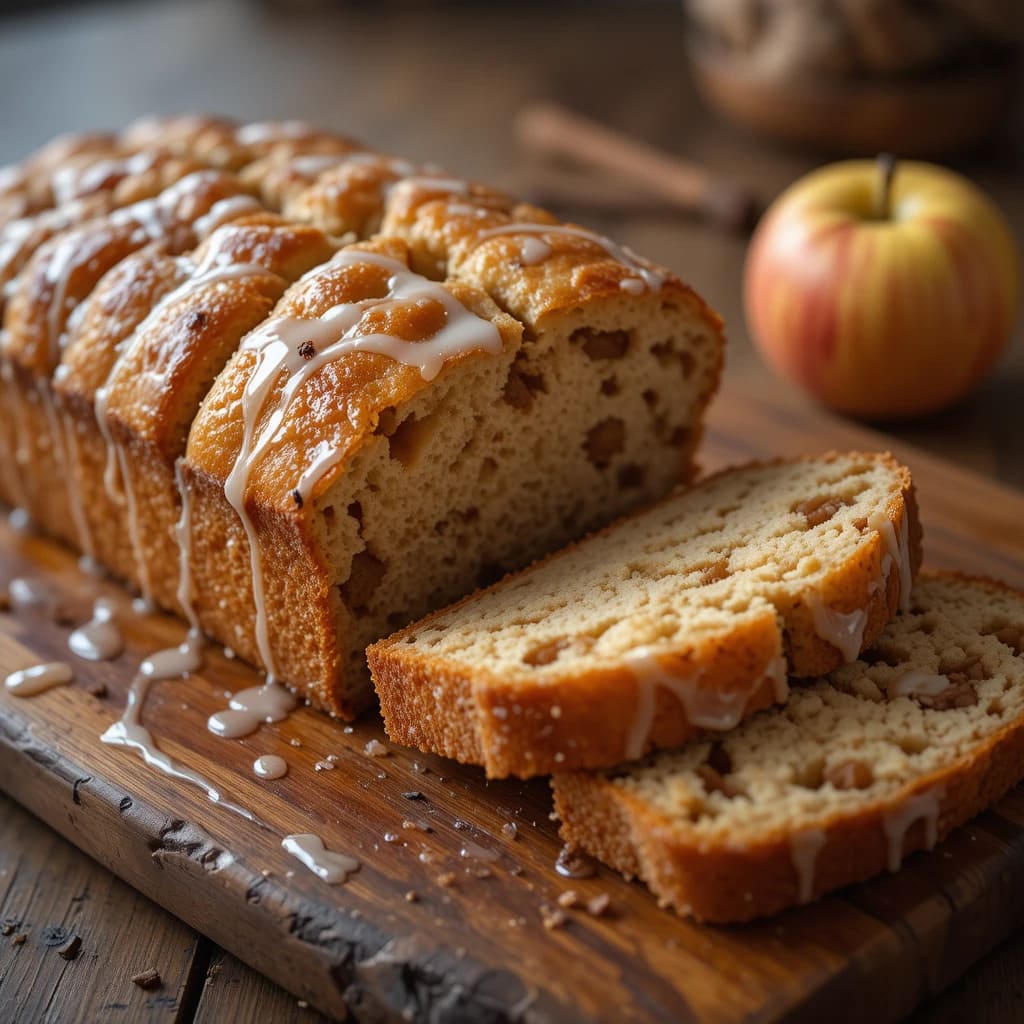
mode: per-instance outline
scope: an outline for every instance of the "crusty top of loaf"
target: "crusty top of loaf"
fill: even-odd
[[[196,245],[195,222],[221,200],[243,193],[237,177],[217,171],[202,171],[182,179],[156,197],[112,212],[52,238],[38,249],[21,273],[5,319],[5,353],[10,359],[42,376],[49,376],[59,363],[71,309],[89,295],[104,273],[130,254],[153,242],[172,253],[181,252]]]
[[[329,448],[338,456],[332,468],[320,479],[314,496],[330,487],[355,452],[372,437],[382,414],[430,385],[418,368],[372,351],[352,351],[324,363],[295,395],[278,432],[248,473],[247,501],[297,515],[301,514],[292,494],[319,446]],[[407,267],[408,253],[404,243],[393,239],[379,239],[346,247],[332,260],[292,286],[276,307],[269,323],[281,317],[316,320],[336,307],[386,295],[392,271],[371,261],[351,261],[360,253],[377,254]],[[242,396],[257,364],[257,357],[243,343],[203,402],[190,436],[187,457],[192,467],[218,480],[226,479],[240,454],[243,442]],[[378,333],[414,343],[429,339],[445,324],[445,311],[437,302],[400,300],[368,307],[356,335]],[[520,343],[521,325],[498,309],[486,295],[458,282],[449,282],[444,286],[465,309],[495,326],[505,347]],[[283,374],[273,394],[279,394],[288,376]],[[471,352],[458,355],[450,364],[475,356]]]

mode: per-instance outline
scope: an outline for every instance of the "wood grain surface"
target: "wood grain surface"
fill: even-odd
[[[85,619],[98,591],[118,600],[128,648],[113,664],[76,662],[76,684],[27,700],[0,695],[0,787],[137,889],[298,996],[335,1017],[353,1009],[361,1019],[600,1020],[616,1021],[855,1018],[895,1019],[955,977],[1018,922],[1024,905],[1024,793],[1017,791],[929,855],[913,857],[904,870],[768,922],[733,928],[697,927],[658,909],[646,890],[603,871],[593,879],[569,883],[552,868],[559,846],[545,782],[488,782],[474,769],[390,746],[386,757],[368,756],[364,745],[384,736],[372,718],[347,731],[307,709],[242,741],[222,741],[204,730],[205,717],[225,704],[225,694],[255,681],[251,670],[213,650],[203,671],[186,680],[156,684],[144,716],[166,752],[210,777],[226,798],[252,809],[266,825],[258,827],[209,802],[203,793],[145,768],[135,756],[97,739],[121,708],[134,668],[145,653],[179,641],[183,626],[167,617],[131,615],[124,592],[81,574],[70,552],[2,527],[3,575],[42,577],[57,590],[58,613],[18,611],[0,622],[0,666],[7,669],[66,656],[67,624]],[[930,562],[994,573],[1024,586],[1024,497],[933,459],[903,450],[920,484]],[[710,463],[830,446],[875,447],[877,437],[735,391],[719,399],[706,451]],[[292,831],[317,831],[331,849],[358,856],[363,866],[344,886],[326,886],[280,849],[281,836]],[[613,911],[600,919],[574,910],[563,928],[546,930],[543,913],[570,886],[586,898],[607,892]],[[258,753],[281,753],[290,763],[289,775],[274,784],[256,781],[249,766]],[[338,758],[330,772],[313,768],[330,753]],[[86,689],[102,681],[108,692],[98,699]],[[515,840],[501,830],[509,822],[518,826]]]

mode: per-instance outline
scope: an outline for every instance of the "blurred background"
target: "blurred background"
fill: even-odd
[[[1024,10],[1019,0],[658,0],[452,3],[320,0],[108,1],[84,3],[10,3],[0,6],[0,162],[16,160],[59,132],[119,127],[145,113],[210,112],[246,119],[298,118],[354,135],[372,147],[431,162],[533,198],[570,219],[605,232],[676,270],[724,314],[731,339],[728,378],[801,401],[787,384],[765,372],[748,339],[742,307],[742,266],[749,236],[636,178],[636,152],[626,152],[615,175],[585,159],[568,162],[522,129],[524,112],[537,102],[553,103],[667,154],[700,182],[724,183],[764,205],[806,171],[838,156],[890,149],[901,156],[923,153],[964,172],[995,198],[1019,243],[1024,236],[1024,118],[1019,100]],[[1024,486],[1024,429],[1017,404],[1024,393],[1024,340],[1019,325],[997,370],[974,396],[947,413],[896,427],[898,435]]]

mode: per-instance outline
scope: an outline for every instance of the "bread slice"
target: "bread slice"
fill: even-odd
[[[608,772],[557,775],[552,783],[564,838],[630,876],[640,877],[665,905],[705,921],[738,921],[772,913],[898,866],[911,852],[931,848],[953,829],[988,806],[1024,776],[1024,595],[990,580],[924,573],[914,589],[911,611],[897,616],[862,658],[810,684],[794,687],[786,707],[765,711],[714,742],[700,741]]]
[[[517,410],[501,403],[502,389],[521,337],[521,327],[480,293],[461,285],[445,286],[409,272],[406,246],[401,241],[382,239],[344,248],[333,260],[289,289],[268,320],[246,338],[206,398],[192,427],[182,473],[191,513],[190,563],[202,628],[323,708],[349,718],[372,698],[361,654],[368,640],[387,632],[393,615],[404,619],[452,592],[470,589],[482,561],[491,554],[529,557],[552,507],[537,496],[535,485],[512,472],[532,458],[532,444],[510,445]],[[510,440],[504,466],[494,436],[504,430]]]
[[[78,546],[86,555],[136,585],[145,596],[167,609],[188,613],[177,600],[179,559],[174,527],[181,513],[174,462],[184,454],[188,431],[202,400],[244,335],[265,319],[290,283],[332,256],[337,246],[319,230],[264,213],[220,226],[187,258],[151,251],[134,254],[105,277],[86,305],[81,327],[65,352],[54,391],[68,451],[70,497],[79,528]]]
[[[675,746],[701,730],[726,730],[751,713],[786,698],[786,673],[810,676],[852,659],[881,631],[901,600],[907,601],[920,558],[920,535],[910,473],[887,455],[851,453],[748,466],[722,472],[372,646],[367,654],[388,734],[395,741],[484,766],[490,776],[526,776],[573,768],[603,766],[638,757],[648,748]]]

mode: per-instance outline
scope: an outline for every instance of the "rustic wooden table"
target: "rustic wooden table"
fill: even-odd
[[[95,4],[0,20],[0,163],[15,158],[60,131],[119,125],[144,112],[210,110],[247,118],[301,117],[366,138],[376,146],[450,166],[457,171],[527,192],[537,181],[537,168],[517,150],[509,127],[517,110],[530,100],[552,99],[741,180],[768,199],[816,161],[803,154],[774,150],[718,124],[702,110],[688,80],[682,49],[682,17],[676,4],[565,5],[464,5],[442,12],[417,9],[302,11],[303,6],[192,2]],[[0,796],[0,1021],[308,1021],[319,1016],[120,882],[10,801]],[[780,394],[786,386],[765,373],[745,334],[739,293],[744,241],[661,211],[628,214],[567,208],[559,212],[606,231],[681,272],[725,315],[731,339],[728,379]],[[969,402],[944,415],[892,430],[897,437],[1024,488],[1024,327],[1021,323],[1000,368]],[[1020,1020],[1024,1002],[1024,936],[1016,937],[973,968],[958,984],[916,1015],[920,1022]],[[1024,239],[1024,125],[1018,120],[987,150],[962,166],[990,191],[1010,218],[1018,241]],[[160,988],[145,990],[130,979],[153,967],[161,977]],[[77,960],[66,960],[59,952],[71,934],[83,940]]]

